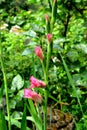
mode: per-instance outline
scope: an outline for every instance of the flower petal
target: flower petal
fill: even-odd
[[[42,97],[38,94],[35,92],[31,90],[26,88],[25,90],[24,88],[24,98],[29,98],[36,102],[41,103],[42,101]]]

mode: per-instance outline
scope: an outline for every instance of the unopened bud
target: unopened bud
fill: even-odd
[[[46,21],[49,21],[49,15],[47,13],[45,16]]]
[[[37,46],[35,49],[35,53],[40,59],[41,60],[45,59],[44,58],[43,52],[40,46]]]
[[[52,34],[48,33],[50,34],[47,34],[47,39],[50,43],[52,40]]]
[[[56,2],[56,0],[54,0],[54,5]]]

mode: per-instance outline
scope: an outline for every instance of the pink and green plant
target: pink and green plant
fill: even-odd
[[[41,61],[42,59],[43,61],[44,57],[43,52],[40,46],[37,46],[35,49],[35,53]]]
[[[26,89],[28,88],[24,89],[24,98],[28,98],[33,100],[33,101],[37,103],[41,103],[42,101],[42,97],[38,94],[30,89]]]
[[[50,18],[48,14],[45,15],[46,25],[46,33],[47,45],[46,50],[47,50],[46,54],[40,46],[36,46],[35,49],[35,55],[40,59],[42,67],[42,71],[44,76],[42,78],[45,80],[43,81],[38,79],[33,76],[30,77],[30,82],[31,84],[29,88],[25,88],[24,91],[24,98],[29,98],[29,108],[28,106],[31,115],[36,126],[36,129],[42,130],[46,130],[47,128],[47,108],[49,93],[48,89],[49,87],[48,74],[49,76],[49,69],[50,61],[52,53],[53,47],[53,40],[52,31],[55,22],[57,10],[56,6],[57,8],[57,1],[55,1],[57,0],[53,1],[52,14],[51,21],[50,23]],[[43,120],[40,112],[39,104],[37,103],[41,103],[41,106],[44,117],[43,115]],[[36,101],[36,105],[35,106],[33,102],[32,103],[32,99],[35,103]],[[44,55],[46,55],[45,59],[44,56]],[[33,108],[34,110],[31,109]],[[52,23],[53,25],[51,25]],[[38,92],[35,92],[36,91]]]
[[[35,104],[42,103],[42,102],[45,102],[43,103],[44,105],[42,105],[43,113],[44,114],[44,121],[42,122],[42,117],[40,116],[40,113],[38,113],[37,115],[35,114],[34,116],[33,113],[32,113],[33,111],[32,111],[29,109],[30,112],[33,118],[34,122],[36,124],[36,126],[39,130],[46,130],[46,125],[48,125],[46,123],[47,122],[47,100],[48,100],[48,91],[47,91],[47,87],[48,87],[48,67],[49,67],[50,57],[49,57],[50,54],[47,54],[47,63],[46,66],[44,65],[43,58],[44,58],[44,56],[42,50],[40,46],[36,46],[36,48],[35,48],[35,53],[36,55],[40,60],[42,65],[42,69],[45,69],[43,71],[44,72],[44,79],[45,81],[40,80],[36,78],[33,76],[30,77],[30,82],[31,84],[29,88],[26,88],[24,89],[24,98],[29,98],[30,100],[29,100],[30,108],[32,108],[33,101],[32,104],[30,103],[31,101],[30,100],[33,100],[35,102]],[[39,88],[41,88],[41,91],[39,92],[41,95],[38,94],[38,93],[35,92],[35,88],[37,88],[38,90],[39,91]],[[48,40],[50,43],[52,36],[51,34],[48,34]],[[38,121],[38,124],[37,121],[35,121],[35,120],[37,118],[37,119],[40,118]],[[47,53],[52,53],[50,51],[47,51]],[[35,106],[33,105],[33,107],[35,107],[39,105],[36,105]],[[35,111],[37,111],[36,108],[34,108]],[[41,95],[43,95],[41,96]],[[39,111],[41,111],[39,110]],[[49,45],[50,45],[50,44]],[[49,47],[50,47],[50,46]],[[48,48],[49,49],[49,48]],[[39,109],[39,108],[38,108]],[[36,112],[35,112],[36,113]],[[34,119],[35,118],[35,119]],[[44,124],[44,125],[43,125]]]
[[[33,101],[31,105],[30,101],[31,102],[30,100],[33,100],[34,101],[36,105],[34,106],[33,104],[33,107],[38,107],[36,106],[40,107],[38,105],[39,102],[42,106],[42,110],[44,115],[43,121],[42,122],[42,117],[39,115],[42,113],[40,113],[33,115],[32,111],[29,109],[32,116],[35,124],[36,124],[36,127],[40,130],[46,130],[47,126],[47,105],[49,94],[48,90],[47,89],[49,85],[48,82],[48,77],[49,67],[51,55],[52,52],[51,51],[52,33],[51,35],[50,33],[46,35],[47,41],[47,53],[46,60],[46,64],[44,64],[44,52],[43,52],[41,47],[40,46],[36,46],[35,49],[35,55],[39,58],[41,62],[44,75],[44,81],[38,79],[33,76],[30,77],[30,83],[31,83],[29,88],[25,88],[24,91],[24,98],[28,98],[29,100],[30,108],[32,108]],[[36,118],[37,116],[37,120],[39,117],[38,123],[36,122],[34,118]],[[35,92],[37,89],[39,93]],[[33,109],[36,111],[38,110],[35,108]],[[39,90],[40,87],[40,92]],[[41,108],[37,108],[39,109]]]
[[[43,89],[46,85],[46,83],[42,81],[37,79],[33,76],[31,76],[30,79],[31,84],[30,88],[33,88],[38,87],[36,88],[40,87],[43,87]]]

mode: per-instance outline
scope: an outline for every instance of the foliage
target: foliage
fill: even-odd
[[[0,39],[2,44],[4,61],[6,70],[6,74],[8,83],[8,89],[10,105],[11,113],[12,120],[13,126],[16,124],[16,127],[21,128],[20,122],[25,120],[26,110],[24,106],[23,91],[24,87],[29,87],[30,83],[28,78],[33,74],[37,76],[37,78],[43,77],[43,72],[42,74],[40,63],[38,59],[34,54],[34,49],[36,45],[40,45],[43,49],[46,55],[46,29],[45,14],[49,14],[51,19],[52,0],[26,0],[25,2],[18,0],[13,1],[5,0],[1,0],[0,3],[1,7],[0,12]],[[50,68],[48,77],[50,86],[49,91],[52,96],[59,101],[58,105],[56,107],[63,111],[67,111],[73,115],[77,116],[78,120],[76,122],[76,130],[86,129],[87,111],[86,109],[87,105],[87,100],[86,98],[87,94],[86,89],[87,91],[87,57],[86,59],[87,51],[87,44],[86,46],[87,38],[87,9],[86,0],[73,0],[69,1],[69,0],[64,1],[58,0],[58,5],[57,10],[56,21],[54,25],[52,33],[53,33],[53,51],[50,63]],[[83,111],[83,115],[81,112],[77,97],[73,90],[72,85],[70,81],[67,76],[67,72],[64,67],[64,64],[60,55],[61,54],[67,66],[70,75],[72,79],[75,86],[76,91],[80,100],[81,106]],[[0,65],[0,84],[1,82],[0,92],[2,91],[3,85],[2,70]],[[17,31],[16,29],[17,33],[13,32],[11,33],[10,31],[15,24],[21,27]],[[52,102],[51,106],[57,102],[49,97],[48,102],[50,106],[50,99]],[[1,29],[2,25],[3,27],[5,22],[9,25],[5,29]],[[70,104],[69,106],[65,105],[60,106],[62,102]],[[3,90],[2,98],[5,95],[5,90]],[[3,116],[3,112],[1,112],[0,116]],[[19,121],[17,124],[13,122]],[[23,113],[23,108],[25,109]],[[26,125],[26,121],[25,123],[24,127]],[[14,117],[14,121],[13,120]]]

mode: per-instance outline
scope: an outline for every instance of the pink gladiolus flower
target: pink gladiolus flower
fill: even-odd
[[[47,13],[45,16],[46,21],[50,20],[49,19],[49,15]]]
[[[43,52],[40,46],[37,46],[35,49],[35,53],[42,61],[44,58]]]
[[[47,38],[50,43],[52,40],[52,34],[48,33],[50,34],[47,34]]]
[[[38,103],[41,103],[42,101],[42,97],[38,94],[35,92],[31,90],[26,88],[25,90],[24,88],[24,98],[28,98],[33,100],[34,101]]]
[[[41,87],[45,87],[46,85],[43,81],[39,80],[32,76],[30,78],[31,85],[30,88]]]

